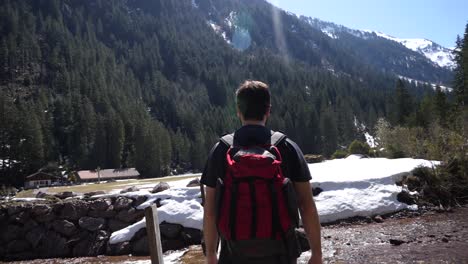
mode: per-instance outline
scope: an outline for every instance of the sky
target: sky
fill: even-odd
[[[364,29],[378,31],[400,38],[425,38],[433,41],[446,47],[454,47],[457,35],[462,36],[465,30],[465,26],[468,22],[468,0],[266,0],[271,3],[285,10],[298,14],[312,17],[342,25],[355,29]]]

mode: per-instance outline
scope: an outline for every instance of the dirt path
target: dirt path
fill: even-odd
[[[342,224],[323,227],[322,236],[324,263],[463,263],[468,263],[468,207],[462,207],[450,213],[438,213],[430,212],[418,217],[399,219],[389,219],[382,223],[360,224]],[[126,257],[109,257],[39,260],[15,263],[59,264],[66,263],[130,263],[146,264],[151,262],[147,257],[138,258],[125,256]],[[199,246],[193,246],[182,258],[180,263],[187,264],[203,264],[204,260]],[[309,253],[303,253],[298,263],[307,263]]]
[[[377,223],[356,225],[327,227],[323,229],[323,239],[324,259],[330,263],[468,263],[468,206],[456,210],[451,213],[428,213],[423,216],[412,218],[393,220],[388,220],[383,223]]]
[[[402,219],[390,219],[382,223],[360,224],[343,224],[324,227],[322,231],[322,238],[324,263],[458,263],[468,263],[468,206],[456,210],[451,213],[442,213],[428,212],[424,216]],[[183,258],[183,263],[188,264],[203,263],[199,247],[193,247]],[[307,263],[309,254],[304,252],[298,263]]]

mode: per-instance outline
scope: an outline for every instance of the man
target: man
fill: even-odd
[[[283,160],[281,167],[283,174],[293,182],[296,193],[303,226],[306,231],[312,254],[309,264],[322,263],[322,258],[320,232],[320,225],[317,210],[313,200],[310,182],[311,177],[307,164],[299,147],[291,139],[287,139],[277,146]],[[269,88],[265,83],[250,80],[244,82],[236,92],[237,114],[242,124],[241,128],[234,133],[234,141],[236,145],[243,146],[263,145],[270,142],[272,131],[265,127],[266,122],[270,115],[271,106]],[[204,221],[203,226],[206,254],[206,263],[211,264],[218,263],[217,254],[218,235],[216,223],[216,184],[219,177],[224,177],[227,165],[226,156],[229,146],[218,142],[211,151],[201,179],[202,184],[206,185],[206,192],[204,208]],[[221,243],[220,263],[238,264],[233,262],[225,243]],[[291,263],[295,263],[297,259],[293,259]]]

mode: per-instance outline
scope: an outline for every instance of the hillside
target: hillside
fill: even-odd
[[[352,53],[377,68],[387,72],[424,82],[433,83],[439,85],[451,85],[453,79],[454,59],[452,51],[426,39],[401,39],[390,36],[380,32],[376,32],[365,30],[357,30],[349,28],[329,22],[302,16],[300,19],[307,22],[313,27],[320,30],[330,37],[331,41]]]
[[[26,0],[22,1],[1,1],[0,6],[0,132],[2,136],[0,144],[1,182],[21,185],[25,176],[48,164],[52,167],[63,166],[66,170],[104,168],[135,167],[146,177],[166,175],[172,172],[202,169],[207,154],[219,135],[233,130],[239,125],[234,112],[233,93],[239,83],[248,78],[260,79],[270,84],[273,95],[273,114],[268,126],[286,132],[307,153],[329,154],[363,135],[354,124],[356,119],[372,128],[378,117],[391,115],[395,106],[394,97],[396,75],[378,61],[362,60],[354,44],[340,44],[301,19],[275,8],[261,0],[248,1],[242,0],[118,0],[114,1]],[[421,62],[421,66],[403,76],[446,83],[449,73],[436,71],[431,63]],[[404,83],[410,92],[418,98],[433,89]],[[396,43],[394,48],[413,53]]]

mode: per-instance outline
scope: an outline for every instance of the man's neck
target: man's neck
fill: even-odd
[[[248,125],[256,125],[265,126],[265,121],[261,120],[262,121],[254,120],[244,120],[242,123],[243,126]]]

